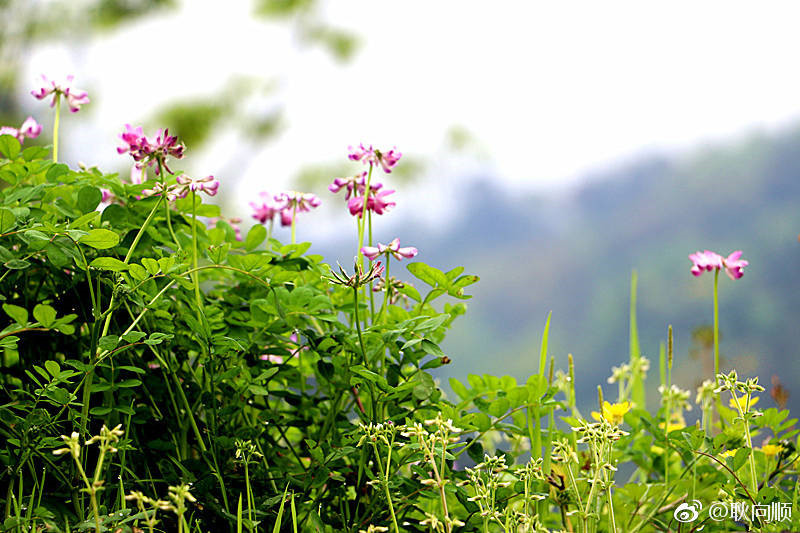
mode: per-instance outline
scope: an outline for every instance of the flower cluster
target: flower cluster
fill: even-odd
[[[179,160],[184,157],[185,145],[178,143],[177,136],[170,136],[168,129],[159,129],[153,140],[144,135],[142,127],[133,128],[130,124],[125,124],[126,131],[119,135],[124,145],[117,148],[118,154],[129,153],[136,163],[136,168],[141,169],[146,165],[151,166],[157,163],[156,172],[160,172],[159,167],[163,166],[171,175],[173,173],[166,164],[167,155]]]
[[[693,264],[691,268],[691,273],[696,276],[700,276],[705,271],[719,270],[724,268],[728,276],[733,280],[743,277],[743,268],[749,264],[749,262],[741,259],[742,251],[735,251],[726,257],[711,251],[706,250],[702,252],[699,251],[689,255],[689,259]]]
[[[36,98],[40,100],[44,99],[52,95],[50,106],[54,107],[62,94],[66,98],[70,111],[74,113],[80,110],[80,106],[90,102],[87,91],[73,88],[71,86],[74,76],[68,75],[64,83],[56,83],[56,81],[48,79],[45,75],[41,75],[41,84],[30,93]]]
[[[42,127],[36,120],[29,116],[22,124],[19,128],[15,128],[8,126],[0,127],[0,135],[10,135],[16,138],[21,144],[27,138],[35,138],[39,136],[42,130]]]
[[[371,144],[367,148],[361,143],[358,148],[348,147],[349,152],[349,159],[355,161],[360,161],[371,166],[376,166],[380,165],[385,173],[390,173],[401,157],[403,155],[394,148],[385,153],[373,148]]]
[[[399,239],[395,238],[387,245],[380,243],[379,242],[377,247],[365,246],[361,248],[361,253],[370,260],[374,260],[381,255],[386,254],[392,254],[396,259],[401,260],[404,258],[413,258],[419,253],[416,247],[400,247]]]
[[[315,194],[292,191],[287,191],[272,196],[265,192],[259,193],[262,198],[261,203],[249,202],[253,212],[252,217],[260,223],[265,224],[272,221],[276,215],[280,215],[280,221],[282,226],[290,226],[292,223],[293,215],[299,212],[308,212],[313,208],[321,206],[321,200]]]

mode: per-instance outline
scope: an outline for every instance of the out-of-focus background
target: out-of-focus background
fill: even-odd
[[[442,379],[476,373],[510,374],[521,380],[536,371],[541,334],[548,311],[553,311],[549,349],[562,369],[570,352],[576,357],[578,398],[590,405],[597,384],[627,358],[630,272],[637,269],[641,352],[653,362],[648,383],[651,407],[656,398],[658,347],[671,323],[675,329],[676,383],[690,389],[711,373],[712,276],[691,277],[688,253],[708,248],[725,255],[740,248],[750,264],[741,280],[719,279],[723,368],[782,382],[792,408],[800,408],[800,366],[798,346],[800,242],[800,69],[796,68],[798,4],[791,2],[568,2],[489,3],[468,1],[406,2],[291,0],[0,0],[0,125],[17,126],[31,114],[46,127],[36,143],[49,144],[53,117],[48,105],[29,96],[40,73],[57,78],[74,73],[76,87],[88,90],[92,102],[75,115],[62,114],[62,159],[128,175],[131,161],[114,150],[125,124],[144,125],[146,134],[167,126],[187,144],[187,157],[174,166],[191,174],[215,174],[223,183],[217,198],[225,213],[252,225],[248,203],[261,191],[277,192],[289,188],[317,193],[325,205],[299,219],[298,238],[315,242],[311,250],[347,264],[355,253],[355,226],[341,196],[326,191],[331,179],[362,170],[346,158],[348,145],[364,142],[404,152],[395,173],[380,176],[386,187],[397,190],[395,210],[375,220],[375,239],[384,243],[396,236],[421,250],[417,259],[445,270],[460,265],[481,277],[468,308],[443,345],[453,362],[437,371]]]

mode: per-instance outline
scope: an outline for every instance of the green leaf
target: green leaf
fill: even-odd
[[[77,197],[77,207],[84,213],[89,213],[95,210],[102,200],[102,192],[98,188],[90,186],[84,186],[79,191]]]
[[[14,136],[10,135],[0,135],[0,152],[8,159],[15,159],[20,152],[21,148],[21,144]]]
[[[46,369],[53,377],[57,377],[60,373],[60,367],[57,362],[52,360],[47,360],[49,361],[45,361],[44,365]]]
[[[114,349],[118,344],[120,339],[117,335],[108,335],[99,339],[98,345],[101,350],[105,350],[110,351]]]
[[[97,211],[93,211],[85,214],[69,223],[69,228],[73,229],[82,227],[101,215],[101,213]]]
[[[142,264],[147,270],[151,275],[157,275],[161,268],[157,260],[150,258],[143,258],[141,261]]]
[[[143,281],[148,277],[148,273],[143,266],[136,264],[130,264],[129,267],[129,272],[132,277],[138,281]]]
[[[3,310],[17,323],[22,326],[26,326],[28,322],[28,312],[25,308],[11,304],[3,304]]]
[[[13,229],[16,225],[16,217],[13,212],[9,209],[5,208],[0,208],[0,233],[5,233]]]
[[[107,257],[98,257],[93,260],[89,265],[93,267],[102,270],[107,270],[117,272],[125,271],[130,267],[122,261],[115,258]]]
[[[60,177],[70,172],[68,165],[62,163],[58,163],[51,166],[48,170],[46,174],[46,179],[49,181],[54,182]]]
[[[438,345],[424,338],[421,342],[421,348],[427,353],[434,356],[439,357],[444,357],[445,355]]]
[[[109,414],[112,410],[112,408],[110,407],[105,406],[101,406],[99,407],[94,407],[89,410],[90,414],[97,416],[105,416]]]
[[[251,251],[258,247],[266,238],[267,232],[263,225],[260,224],[256,224],[249,230],[244,242],[245,249],[248,251]]]
[[[735,472],[739,470],[747,461],[750,453],[750,448],[742,447],[737,450],[733,458],[732,465],[731,469]]]
[[[509,400],[505,397],[501,397],[496,399],[489,404],[488,413],[491,415],[499,418],[509,410],[510,404]]]
[[[449,285],[449,281],[444,273],[437,269],[421,262],[416,262],[408,265],[407,268],[413,275],[422,281],[433,287],[439,286],[446,287]]]
[[[41,323],[44,327],[48,328],[52,325],[55,320],[57,315],[56,310],[52,307],[48,305],[44,304],[37,304],[33,311],[33,315],[36,320]]]
[[[119,227],[123,225],[127,222],[128,214],[128,210],[123,206],[116,204],[111,204],[102,211],[101,222],[108,222],[114,227]]]
[[[122,336],[125,341],[129,343],[135,343],[139,341],[148,335],[144,332],[138,331],[131,331]]]
[[[79,242],[97,249],[106,249],[114,247],[118,244],[120,239],[118,235],[112,231],[104,229],[98,228],[96,229],[90,230],[88,234],[80,238]]]
[[[454,378],[450,378],[449,383],[452,389],[462,400],[466,400],[470,398],[469,390],[459,381]]]
[[[14,270],[22,270],[27,268],[31,265],[28,261],[19,259],[14,259],[3,264],[9,269]]]
[[[131,378],[123,380],[116,384],[117,387],[124,388],[131,388],[138,387],[142,382],[138,379]]]

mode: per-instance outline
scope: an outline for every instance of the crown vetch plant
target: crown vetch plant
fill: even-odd
[[[618,397],[606,400],[601,386],[592,423],[577,408],[574,378],[581,359],[567,355],[568,371],[558,370],[548,348],[549,316],[543,334],[537,370],[521,383],[511,376],[469,375],[466,384],[452,378],[453,399],[446,398],[428,371],[451,361],[440,346],[448,328],[466,310],[464,289],[479,280],[459,267],[444,271],[412,259],[425,252],[393,240],[374,243],[372,217],[388,211],[390,190],[370,181],[373,166],[391,173],[401,156],[360,144],[348,157],[369,167],[362,173],[332,181],[330,192],[344,191],[348,212],[356,218],[358,246],[352,272],[332,269],[309,251],[310,243],[294,243],[297,212],[308,213],[321,202],[313,193],[284,192],[251,204],[256,223],[246,233],[210,201],[226,183],[212,176],[193,178],[167,166],[168,159],[185,157],[184,145],[164,128],[153,138],[126,124],[119,152],[132,155],[134,168],[129,181],[97,169],[57,164],[56,147],[21,146],[36,129],[31,118],[20,129],[0,134],[0,293],[3,315],[0,319],[0,503],[3,531],[227,532],[297,530],[331,533],[368,531],[637,533],[695,528],[705,531],[800,531],[800,513],[791,514],[797,499],[797,429],[787,410],[754,408],[763,390],[756,377],[740,381],[735,371],[709,376],[695,394],[702,420],[694,426],[688,418],[692,395],[671,381],[675,353],[669,327],[655,413],[632,401],[634,383],[644,383],[650,362],[642,356],[611,370]],[[715,339],[717,343],[717,277],[721,270],[739,280],[747,263],[737,251],[726,257],[707,251],[690,255],[693,275],[714,271]],[[49,84],[34,92],[79,106],[89,99],[67,85]],[[290,245],[271,237],[274,217],[292,227]],[[389,276],[390,260],[403,261],[414,283]],[[727,507],[728,515],[712,517],[707,510],[714,501]],[[383,305],[375,310],[374,292],[385,291]],[[728,410],[718,398],[730,393]],[[755,511],[769,503],[771,515]]]

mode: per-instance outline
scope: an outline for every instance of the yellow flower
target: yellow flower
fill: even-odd
[[[762,446],[761,450],[767,458],[771,458],[777,455],[783,451],[783,447],[779,445],[767,444]]]
[[[725,459],[729,457],[734,457],[734,454],[735,456],[737,450],[733,449],[734,450],[727,450],[724,452],[720,454],[720,458]]]
[[[617,403],[611,404],[609,402],[605,401],[603,405],[603,409],[602,419],[600,413],[596,412],[592,412],[591,415],[595,420],[600,421],[604,418],[608,422],[615,425],[619,425],[623,420],[625,414],[630,410],[632,406],[630,402]]]
[[[685,421],[681,413],[673,413],[671,421],[667,424],[666,429],[666,434],[676,430],[684,429],[686,426]],[[662,421],[659,425],[660,429],[664,429],[665,424]]]
[[[747,396],[741,396],[736,399],[732,398],[729,401],[730,408],[737,409],[737,403],[739,408],[744,412],[747,406]],[[760,397],[750,397],[750,409],[758,402],[759,398]]]

